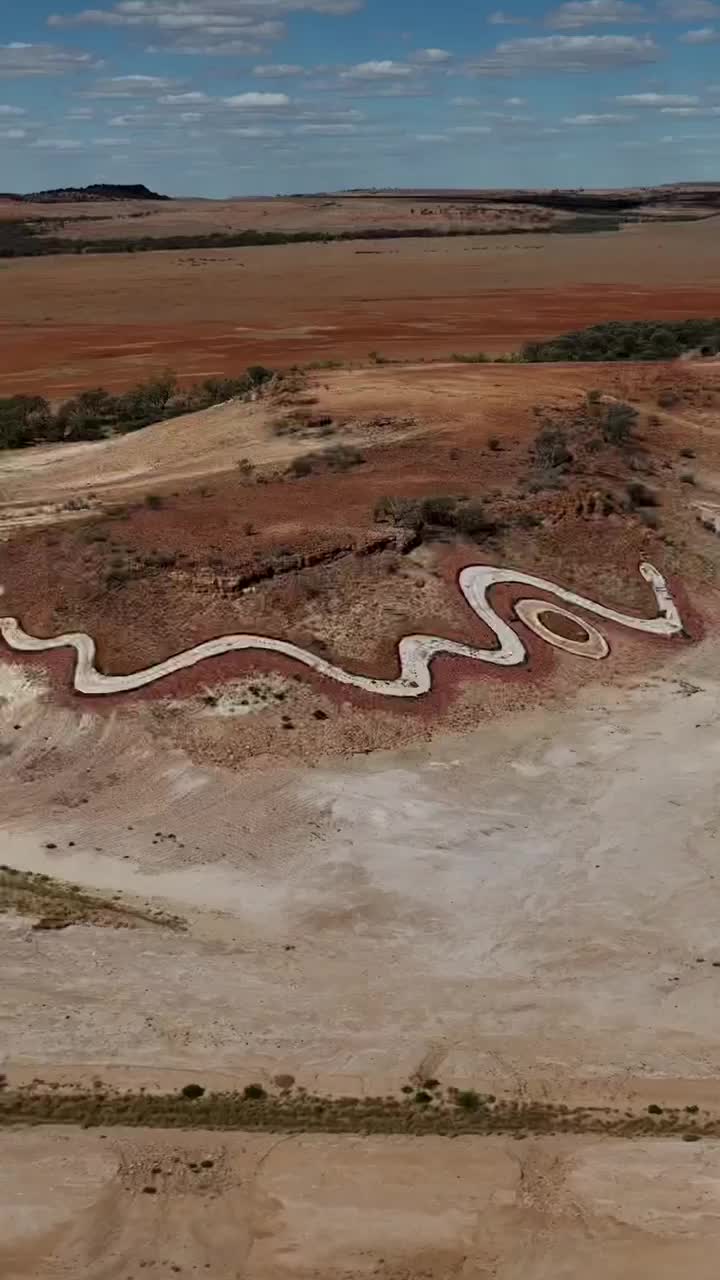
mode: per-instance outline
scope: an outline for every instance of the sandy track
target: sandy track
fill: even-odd
[[[436,655],[445,654],[505,667],[520,666],[527,658],[527,649],[516,632],[490,605],[486,594],[496,584],[520,585],[551,593],[567,603],[615,623],[652,635],[670,637],[684,631],[680,617],[664,578],[651,564],[641,563],[640,575],[652,586],[661,615],[655,619],[641,619],[617,612],[543,579],[516,571],[476,565],[461,569],[457,586],[472,610],[494,635],[500,647],[482,649],[435,636],[409,635],[398,641],[399,676],[387,681],[350,672],[293,643],[258,635],[222,636],[182,652],[148,668],[124,675],[107,675],[97,670],[95,642],[87,633],[74,633],[43,639],[28,635],[15,618],[0,618],[0,634],[7,645],[18,652],[39,653],[72,647],[76,655],[73,683],[76,692],[92,695],[127,693],[149,685],[206,660],[232,652],[253,651],[274,653],[291,659],[336,682],[384,697],[415,698],[430,691],[432,685],[431,664]],[[590,659],[602,659],[610,652],[606,639],[593,627],[568,611],[543,600],[524,599],[518,601],[515,611],[528,628],[552,646]],[[578,641],[553,632],[541,620],[547,615],[567,619],[586,635]]]

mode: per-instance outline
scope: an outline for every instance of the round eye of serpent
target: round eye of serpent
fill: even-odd
[[[568,610],[544,600],[534,599],[523,599],[515,603],[515,613],[522,622],[540,638],[552,645],[574,655],[594,659],[604,659],[609,654],[609,645],[606,639],[595,627]],[[568,624],[571,624],[573,631],[584,633],[585,639],[574,639],[558,630],[552,630],[541,620],[547,616],[551,616],[564,621],[564,630],[569,630]]]

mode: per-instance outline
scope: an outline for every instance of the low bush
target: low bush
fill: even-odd
[[[628,404],[621,402],[613,402],[606,407],[601,422],[601,429],[603,437],[607,443],[617,446],[625,444],[629,441],[638,419],[638,411]]]
[[[486,513],[483,505],[479,500],[447,495],[437,495],[423,498],[386,497],[379,500],[374,509],[374,520],[381,522],[387,521],[398,526],[430,534],[445,530],[457,533],[465,537],[476,540],[495,531],[497,525]]]
[[[550,426],[544,426],[536,437],[534,447],[534,454],[536,462],[541,466],[548,469],[554,469],[568,465],[572,460],[573,455],[568,447],[567,436],[561,428]]]
[[[654,507],[660,505],[656,493],[641,481],[635,481],[628,485],[627,490],[629,502],[632,507]]]

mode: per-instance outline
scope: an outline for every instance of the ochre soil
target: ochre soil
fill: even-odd
[[[137,670],[215,636],[244,631],[290,639],[354,670],[390,677],[396,670],[396,643],[404,633],[423,632],[487,646],[492,638],[467,607],[455,584],[458,570],[467,563],[496,563],[537,574],[620,610],[651,614],[655,603],[637,568],[646,557],[669,577],[681,603],[689,639],[698,639],[714,614],[704,588],[715,580],[720,542],[699,527],[692,503],[715,492],[718,461],[717,434],[720,366],[679,364],[662,366],[386,367],[318,375],[295,395],[353,428],[372,406],[386,414],[387,432],[401,409],[416,422],[412,433],[382,442],[382,433],[369,436],[361,463],[342,473],[321,465],[303,478],[289,476],[285,462],[263,465],[261,442],[256,440],[256,471],[247,479],[236,468],[199,483],[170,486],[157,466],[118,507],[111,488],[86,517],[17,532],[0,547],[0,580],[6,585],[3,609],[36,636],[83,630],[95,636],[100,668],[110,674]],[[347,690],[269,655],[228,655],[161,682],[139,695],[87,700],[100,710],[150,700],[164,719],[168,699],[194,702],[195,711],[229,681],[283,673],[282,697],[268,693],[269,711],[237,718],[190,715],[184,728],[173,714],[167,727],[198,754],[220,761],[333,747],[356,750],[405,742],[437,725],[467,727],[488,715],[568,692],[589,677],[601,681],[661,663],[685,641],[661,642],[601,623],[612,643],[611,659],[599,664],[557,653],[519,627],[530,652],[530,666],[502,673],[468,661],[440,659],[432,697],[398,704]],[[578,453],[567,474],[539,472],[531,452],[541,418],[573,423],[589,386],[635,403],[640,416],[635,449]],[[472,542],[447,534],[409,550],[405,533],[375,519],[375,505],[385,496],[419,497],[438,493],[479,498],[496,529]],[[83,471],[97,484],[102,446],[87,446],[73,454],[78,494],[83,494]],[[188,433],[179,420],[124,439],[140,460],[153,431],[183,441]],[[653,488],[658,508],[627,510],[627,485],[639,480]],[[59,689],[68,690],[71,666],[68,654],[32,661],[56,673]],[[52,497],[52,468],[36,468],[36,499]],[[273,457],[272,423],[280,410],[272,397],[265,403],[268,457]],[[496,592],[496,603],[507,616],[521,590]],[[670,410],[659,407],[656,399],[672,386],[679,402]],[[358,709],[349,725],[341,710],[350,703]],[[679,455],[690,440],[695,457],[689,461]],[[13,476],[6,474],[6,497],[12,498]],[[681,480],[691,467],[695,485]],[[153,506],[142,496],[153,485]],[[257,422],[258,406],[245,410]]]
[[[148,1274],[159,1280],[174,1280],[176,1275],[243,1276],[245,1280],[366,1280],[444,1280],[461,1275],[530,1280],[581,1275],[588,1280],[629,1280],[650,1274],[657,1280],[714,1280],[720,1225],[716,1189],[720,1168],[718,1143],[685,1144],[679,1139],[643,1139],[631,1144],[604,1138],[457,1139],[303,1134],[285,1136],[207,1131],[79,1130],[42,1126],[7,1133],[0,1197],[8,1219],[0,1254],[6,1280],[50,1280],[60,1273],[105,1280]]]
[[[3,265],[3,285],[12,299],[12,318],[0,321],[3,360],[0,393],[42,393],[58,400],[92,384],[117,390],[170,365],[184,381],[238,370],[255,361],[277,368],[319,360],[366,360],[370,351],[394,358],[439,358],[457,352],[507,353],[527,341],[606,320],[669,319],[716,315],[720,310],[720,244],[715,220],[699,223],[639,226],[617,233],[337,243],[226,250],[165,251],[132,255],[90,255],[13,260]]]

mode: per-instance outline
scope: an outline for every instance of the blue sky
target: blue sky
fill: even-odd
[[[261,0],[88,0],[28,0],[10,5],[7,0],[0,33],[0,187],[26,191],[68,183],[140,181],[173,195],[223,196],[373,186],[597,186],[720,178],[720,0],[566,0],[553,6],[526,0],[502,10],[458,0]]]

